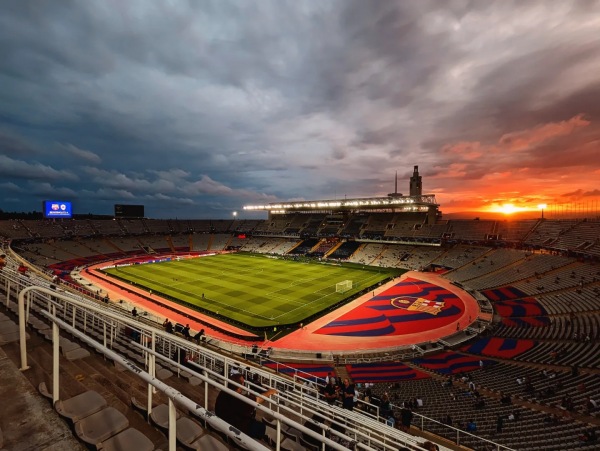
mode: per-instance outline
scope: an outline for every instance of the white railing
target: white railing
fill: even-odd
[[[116,338],[127,327],[139,333],[139,340],[143,343],[147,343],[149,347],[137,346],[148,368],[148,372],[143,371],[143,376],[155,380],[155,367],[158,347],[163,350],[160,359],[167,360],[181,349],[190,354],[198,361],[206,364],[200,367],[210,376],[206,377],[197,372],[192,373],[208,384],[223,389],[222,382],[214,381],[220,373],[210,369],[218,366],[228,375],[230,367],[241,365],[248,366],[247,362],[242,363],[237,360],[222,355],[160,330],[155,329],[132,318],[124,317],[103,306],[98,307],[75,299],[68,295],[50,288],[30,286],[19,290],[19,315],[21,339],[21,367],[24,371],[28,366],[25,342],[25,325],[33,303],[47,306],[45,316],[52,315],[52,322],[71,332],[79,338],[97,349],[108,349],[110,358],[129,369],[136,368],[137,375],[139,367],[110,348],[116,345]],[[386,426],[360,413],[346,411],[338,407],[331,408],[312,394],[310,388],[262,368],[252,366],[252,372],[257,373],[268,386],[282,388],[281,398],[294,407],[288,413],[308,422],[311,415],[317,413],[349,430],[344,434],[339,434],[340,438],[354,443],[354,449],[367,450],[378,449],[389,450],[408,445],[414,449],[420,449],[418,440],[395,429]],[[310,435],[312,433],[300,423],[286,417],[282,422]],[[86,329],[91,329],[94,325],[102,331],[99,341],[94,340],[86,333]],[[58,394],[58,368],[53,379],[53,393]],[[335,449],[345,449],[340,445],[330,443],[323,437],[319,437],[322,442]],[[154,384],[148,384],[148,405],[151,410],[151,400]],[[170,364],[188,372],[193,371],[178,363],[170,361]],[[276,403],[277,412],[290,409]],[[286,392],[297,394],[300,397],[287,397]],[[337,431],[324,428],[330,433],[335,435]],[[58,341],[55,341],[56,352],[58,356]]]
[[[59,326],[97,350],[115,362],[119,363],[145,381],[148,385],[164,393],[168,398],[169,402],[168,407],[169,417],[168,438],[170,451],[176,451],[176,404],[184,407],[206,422],[215,429],[234,439],[240,447],[253,451],[270,451],[267,447],[238,430],[232,427],[225,421],[212,414],[192,400],[173,388],[149,374],[130,361],[106,347],[89,338],[85,334],[70,326],[56,316],[56,305],[52,305],[52,312],[42,310],[41,314],[48,318],[52,322],[53,350],[53,403],[59,400],[59,369],[60,365],[59,354]],[[224,387],[220,389],[228,391],[242,399],[242,396]]]
[[[426,431],[434,425],[438,427],[446,430],[446,435],[443,436],[449,439],[453,438],[454,442],[458,445],[463,446],[473,446],[473,443],[466,445],[463,443],[470,441],[476,443],[475,449],[479,449],[479,447],[485,447],[485,449],[493,449],[497,451],[515,451],[514,449],[473,434],[464,430],[460,429],[454,427],[432,419],[413,411],[414,418],[412,424],[421,430]],[[392,410],[400,410],[400,407],[390,404]]]

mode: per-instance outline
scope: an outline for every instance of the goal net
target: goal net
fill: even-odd
[[[344,293],[352,289],[352,281],[350,280],[346,280],[341,282],[336,283],[336,293]]]

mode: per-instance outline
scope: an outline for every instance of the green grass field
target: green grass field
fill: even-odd
[[[222,318],[228,318],[254,328],[298,323],[391,276],[398,275],[401,271],[394,269],[363,267],[359,265],[332,265],[315,261],[307,262],[269,258],[263,255],[236,253],[158,263],[136,265],[106,269],[106,273],[160,294],[197,306]],[[335,284],[345,280],[352,280],[354,288],[344,293],[336,293]]]

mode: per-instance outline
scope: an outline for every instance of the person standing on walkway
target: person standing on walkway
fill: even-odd
[[[353,410],[354,405],[355,389],[354,385],[350,383],[346,377],[343,382],[342,395],[342,408],[349,410]]]

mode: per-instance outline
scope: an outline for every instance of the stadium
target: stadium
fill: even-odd
[[[395,191],[385,196],[246,205],[244,211],[266,211],[269,219],[172,220],[145,218],[142,209],[118,205],[112,218],[53,218],[51,205],[45,219],[1,219],[2,248],[1,344],[4,411],[1,442],[6,449],[117,449],[288,450],[351,449],[364,450],[437,449],[512,450],[594,450],[600,418],[599,340],[600,320],[600,221],[596,212],[586,216],[517,220],[445,219],[433,194],[424,194],[418,167],[414,166],[407,196]],[[266,426],[264,437],[254,439],[214,414],[217,394],[228,391],[227,378],[234,373],[243,373],[249,390],[260,395],[265,387],[276,389],[278,395],[254,404],[257,418]],[[353,409],[344,408],[344,398],[328,402],[324,397],[328,377],[354,384]],[[402,424],[408,410],[413,421]],[[23,425],[17,411],[30,420]]]

